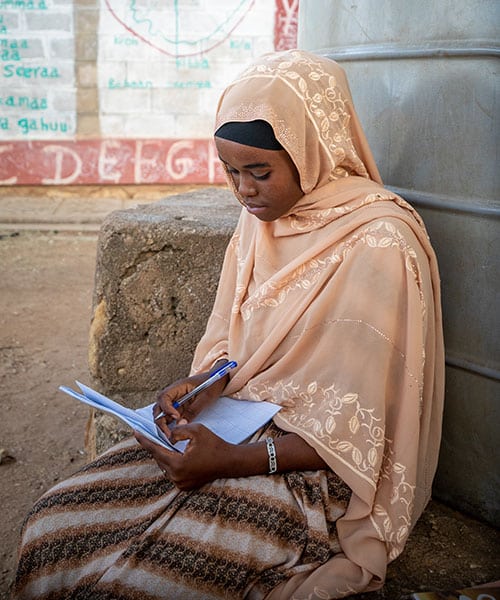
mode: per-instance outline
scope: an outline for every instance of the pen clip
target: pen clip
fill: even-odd
[[[225,363],[210,375],[209,380],[213,377],[217,376],[217,379],[219,379],[226,375],[228,372],[237,366],[237,363],[234,361],[230,361],[226,363]]]

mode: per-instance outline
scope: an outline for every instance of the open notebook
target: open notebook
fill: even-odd
[[[238,444],[244,441],[269,421],[282,408],[272,403],[264,401],[257,402],[245,400],[239,400],[227,397],[220,397],[205,407],[192,422],[203,424],[215,434],[230,443]],[[154,421],[152,409],[155,403],[136,410],[128,408],[77,381],[80,392],[76,391],[66,386],[59,386],[60,390],[98,410],[108,413],[120,419],[133,429],[139,432],[152,441],[168,449],[183,452],[188,442],[182,441],[172,444]]]

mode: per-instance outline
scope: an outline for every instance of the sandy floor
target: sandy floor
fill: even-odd
[[[2,412],[0,420],[0,505],[1,509],[0,580],[0,600],[7,598],[7,590],[12,579],[19,531],[23,519],[36,498],[51,485],[70,474],[86,462],[84,440],[88,409],[57,390],[60,384],[73,385],[74,380],[89,381],[87,362],[87,343],[90,320],[97,237],[100,221],[111,211],[155,200],[190,188],[123,187],[102,189],[91,186],[75,188],[0,188],[0,405]]]
[[[11,578],[16,543],[21,520],[34,500],[49,486],[69,474],[86,460],[83,448],[87,409],[58,391],[58,384],[72,384],[74,379],[88,380],[86,355],[96,243],[96,235],[65,233],[37,233],[24,232],[12,238],[9,233],[0,238],[0,267],[2,286],[0,306],[0,405],[2,410],[0,442],[4,455],[0,468],[0,505],[2,509],[2,543],[0,553],[0,589],[4,593]]]

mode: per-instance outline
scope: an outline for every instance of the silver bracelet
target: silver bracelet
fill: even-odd
[[[277,462],[276,451],[273,438],[267,436],[266,443],[269,460],[269,474],[274,474],[277,470]]]

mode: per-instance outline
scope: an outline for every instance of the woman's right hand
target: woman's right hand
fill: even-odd
[[[169,437],[171,432],[171,426],[184,425],[190,422],[201,410],[206,403],[220,396],[228,381],[228,376],[222,378],[214,383],[186,402],[178,408],[173,407],[174,402],[179,400],[186,394],[209,378],[214,369],[208,371],[178,380],[163,389],[158,393],[153,413],[155,417],[162,412],[166,415],[155,421],[162,431]],[[214,368],[218,368],[227,361],[219,361]]]

